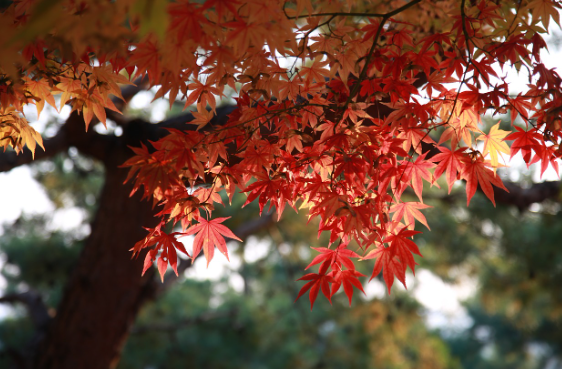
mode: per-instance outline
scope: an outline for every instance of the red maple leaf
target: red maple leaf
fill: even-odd
[[[226,242],[223,236],[239,241],[243,241],[233,234],[232,231],[225,226],[221,224],[224,220],[231,218],[229,217],[224,217],[222,218],[218,218],[208,221],[202,218],[199,219],[199,223],[190,227],[184,234],[187,235],[191,235],[196,234],[193,244],[193,254],[192,259],[196,259],[202,248],[207,261],[207,267],[214,255],[214,250],[215,246],[225,255],[228,260],[228,252],[226,246]]]
[[[484,193],[492,202],[495,206],[494,191],[492,184],[508,192],[500,178],[490,169],[486,165],[484,161],[480,159],[474,160],[465,160],[462,174],[462,178],[466,180],[467,206],[469,205],[471,199],[475,193],[478,185],[478,183]]]
[[[409,267],[415,275],[415,266],[416,264],[413,255],[414,254],[422,256],[417,245],[413,241],[411,237],[422,232],[407,229],[406,227],[402,227],[399,223],[394,223],[394,228],[393,232],[396,232],[385,238],[384,242],[391,244],[389,248],[393,254],[393,256],[396,255],[401,262]]]
[[[270,209],[275,206],[279,220],[287,202],[293,207],[292,195],[286,182],[282,180],[279,176],[272,178],[264,171],[255,174],[255,176],[258,180],[248,186],[243,192],[249,192],[247,199],[242,208],[259,197],[258,202],[261,216],[264,207],[269,200],[270,202]]]
[[[543,143],[541,148],[533,158],[530,163],[531,164],[541,161],[541,178],[544,173],[548,167],[549,163],[550,163],[555,171],[559,176],[558,160],[560,155],[554,146],[547,146]]]
[[[300,290],[295,302],[304,294],[310,289],[309,298],[311,305],[311,311],[320,290],[321,289],[325,297],[331,302],[330,283],[334,283],[334,279],[330,275],[314,273],[309,273],[302,277],[297,280],[305,280],[309,281]]]
[[[386,247],[381,242],[377,247],[377,248],[368,253],[362,260],[377,258],[373,270],[370,280],[379,275],[382,270],[383,274],[383,278],[387,286],[389,295],[393,284],[395,276],[405,287],[405,279],[406,265],[401,262],[391,251],[390,247]]]
[[[429,229],[431,228],[428,225],[425,216],[418,210],[432,207],[419,202],[404,202],[392,206],[389,212],[394,214],[392,218],[393,221],[400,221],[403,219],[405,223],[409,229],[414,229],[415,225],[415,220],[417,220],[424,225]]]
[[[407,162],[404,172],[411,180],[412,187],[418,197],[422,202],[423,183],[422,178],[431,183],[433,182],[432,175],[429,170],[436,166],[430,161],[425,159],[427,153],[422,154],[413,162]]]
[[[332,272],[332,274],[334,281],[332,285],[332,289],[331,294],[332,296],[338,291],[342,284],[343,284],[345,294],[347,295],[350,305],[351,305],[353,294],[353,287],[355,287],[365,294],[361,284],[357,277],[362,277],[366,276],[362,274],[353,269],[346,270],[339,270]]]
[[[459,179],[459,175],[462,171],[463,165],[463,160],[465,157],[464,153],[466,149],[465,146],[454,151],[442,146],[436,146],[441,152],[430,159],[438,164],[434,172],[434,178],[437,179],[446,171],[446,179],[448,186],[448,192],[450,193],[453,185],[456,180]]]
[[[513,132],[504,139],[505,141],[514,140],[514,141],[511,147],[511,158],[520,151],[522,155],[525,162],[528,166],[532,161],[531,156],[533,151],[536,153],[540,153],[543,147],[540,142],[543,138],[536,128],[531,129],[526,131],[519,127],[515,126],[517,132]]]
[[[512,124],[519,113],[527,123],[529,114],[528,113],[529,110],[535,110],[532,104],[528,101],[526,97],[522,96],[519,94],[516,98],[512,99],[510,98],[507,100],[511,103],[512,107],[510,114]],[[519,127],[513,126],[517,129]]]
[[[161,254],[158,258],[157,267],[162,280],[164,280],[164,275],[167,269],[168,263],[172,268],[177,276],[177,254],[176,249],[182,252],[188,256],[190,256],[181,242],[177,241],[176,236],[181,233],[176,232],[168,234],[160,230],[160,225],[153,229],[144,240],[137,242],[132,250],[137,255],[142,249],[156,245],[154,249],[150,250],[145,257],[142,275],[143,275],[156,259],[159,250],[161,250]]]
[[[412,254],[422,255],[417,246],[410,238],[416,234],[421,233],[417,231],[409,230],[398,223],[393,222],[394,229],[392,234],[384,239],[384,242],[378,244],[377,248],[368,253],[362,260],[368,259],[377,258],[370,280],[376,277],[382,270],[384,278],[389,294],[395,277],[406,287],[405,278],[406,267],[408,266],[415,273],[414,269],[416,264]],[[384,247],[384,243],[390,243],[388,247]]]
[[[349,258],[358,258],[361,256],[353,251],[346,248],[347,244],[343,243],[335,249],[324,248],[326,247],[321,248],[311,247],[322,254],[316,256],[312,261],[305,269],[305,270],[309,268],[314,265],[321,263],[320,272],[324,271],[325,272],[329,266],[335,265],[339,266],[343,264],[347,269],[355,269],[354,263]]]

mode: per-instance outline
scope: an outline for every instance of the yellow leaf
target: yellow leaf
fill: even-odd
[[[511,132],[499,129],[499,122],[491,128],[488,135],[483,134],[476,139],[480,140],[484,140],[484,144],[483,155],[486,156],[488,152],[490,155],[490,162],[493,167],[496,168],[498,167],[498,152],[501,152],[510,155],[510,149],[506,143],[502,140]]]
[[[84,103],[83,107],[82,108],[82,112],[86,127],[86,131],[88,130],[89,126],[90,123],[94,115],[94,113],[93,109],[86,104]]]
[[[37,143],[44,150],[43,142],[42,137],[34,128],[27,124],[26,120],[23,120],[24,125],[22,125],[20,134],[21,140],[21,146],[20,151],[23,150],[24,143],[32,153],[32,157],[34,158],[35,149]]]

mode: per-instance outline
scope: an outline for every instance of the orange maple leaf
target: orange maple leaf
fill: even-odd
[[[197,110],[191,112],[195,119],[194,119],[187,123],[192,124],[197,125],[196,131],[200,129],[209,123],[214,116],[214,113],[211,111],[207,111],[206,107],[201,103],[197,103]]]
[[[549,22],[551,18],[558,24],[560,24],[559,16],[559,12],[560,6],[557,2],[550,0],[536,0],[531,2],[526,6],[530,9],[533,9],[532,15],[533,19],[533,23],[540,21],[544,24],[545,29],[549,29]]]

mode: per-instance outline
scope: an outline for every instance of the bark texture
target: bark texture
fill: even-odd
[[[140,196],[129,197],[131,186],[123,184],[127,171],[118,167],[130,154],[127,148],[119,142],[107,147],[107,154],[105,183],[100,198],[99,209],[93,222],[91,235],[87,241],[75,270],[66,289],[56,316],[37,354],[34,368],[67,369],[73,368],[90,369],[113,368],[117,365],[122,347],[137,314],[142,305],[153,296],[155,287],[152,270],[141,278],[143,259],[131,260],[130,248],[147,233],[141,227],[155,225],[154,211],[150,202],[140,200]]]

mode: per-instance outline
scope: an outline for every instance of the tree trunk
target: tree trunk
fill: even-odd
[[[131,249],[135,242],[143,238],[147,232],[142,227],[155,225],[154,211],[149,201],[140,201],[140,196],[129,197],[131,185],[122,185],[128,170],[118,168],[132,152],[119,142],[108,148],[109,159],[106,163],[105,183],[101,193],[99,207],[89,236],[76,267],[65,290],[65,294],[50,328],[37,353],[34,367],[44,369],[102,369],[113,368],[117,365],[122,348],[137,314],[142,305],[153,296],[155,287],[152,269],[142,278],[143,256],[131,261]]]

